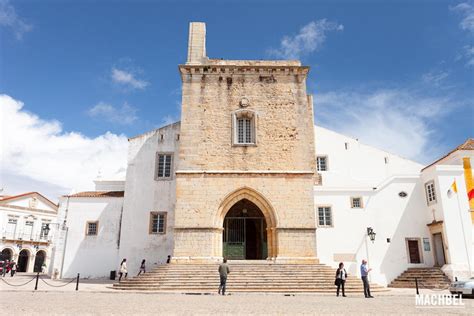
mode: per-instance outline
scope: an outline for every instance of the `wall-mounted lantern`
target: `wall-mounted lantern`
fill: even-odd
[[[376,233],[375,232],[372,227],[367,227],[367,234],[372,242],[376,241],[375,240]]]

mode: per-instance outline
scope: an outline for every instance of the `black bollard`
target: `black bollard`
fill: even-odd
[[[78,272],[77,276],[76,285],[76,289],[74,290],[78,291],[79,283],[80,274]]]
[[[415,278],[416,292],[417,295],[419,295],[418,281],[416,277]]]
[[[36,282],[34,290],[36,291],[38,287],[39,275],[39,271],[36,276]]]

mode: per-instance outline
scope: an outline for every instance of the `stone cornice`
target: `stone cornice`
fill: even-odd
[[[223,75],[236,74],[240,75],[244,74],[255,75],[261,74],[262,75],[302,75],[306,76],[308,74],[310,67],[308,66],[282,65],[211,65],[179,65],[179,70],[182,75]]]
[[[178,170],[175,172],[177,175],[182,174],[235,174],[239,175],[244,174],[265,174],[286,175],[312,175],[316,173],[314,171],[306,170],[296,170],[292,171],[276,170]]]

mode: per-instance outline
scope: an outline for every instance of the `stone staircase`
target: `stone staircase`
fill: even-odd
[[[415,288],[415,278],[419,279],[418,280],[418,285],[420,289],[426,288],[431,289],[441,289],[446,288],[450,285],[450,281],[446,275],[442,271],[439,267],[434,267],[432,268],[409,268],[398,277],[390,283],[389,287],[396,288]]]
[[[336,289],[334,283],[335,269],[321,264],[277,264],[261,263],[257,264],[241,263],[229,263],[230,272],[227,282],[227,292],[275,292],[286,293],[307,292],[334,293]],[[134,290],[191,293],[216,293],[219,283],[218,264],[169,264],[160,266],[151,271],[136,277],[122,281],[113,285],[114,290]],[[349,276],[346,282],[346,293],[364,293],[361,281],[357,276]],[[371,288],[372,292],[385,291],[388,289],[372,283]]]

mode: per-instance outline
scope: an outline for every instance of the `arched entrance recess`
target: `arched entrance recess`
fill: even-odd
[[[28,250],[24,249],[20,251],[18,259],[18,272],[27,272],[28,270],[28,265],[29,261],[30,253]]]
[[[7,248],[3,249],[0,255],[0,260],[7,260],[11,261],[13,257],[13,251],[11,249]]]
[[[219,208],[216,226],[221,227],[222,229],[219,240],[218,255],[227,257],[230,259],[272,259],[277,256],[276,241],[276,218],[275,213],[271,205],[261,194],[254,190],[246,187],[233,192],[226,197]]]
[[[41,250],[36,253],[34,265],[34,272],[42,272],[42,266],[45,260],[46,256],[46,255],[45,251]]]

